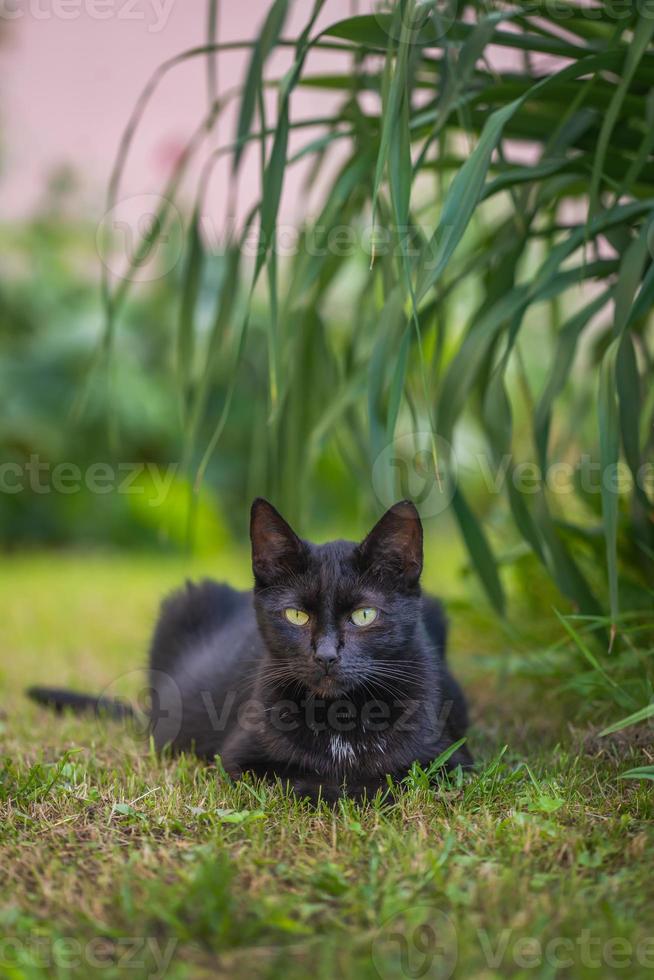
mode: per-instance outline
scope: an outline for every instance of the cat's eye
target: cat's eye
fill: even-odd
[[[359,627],[364,627],[369,625],[376,620],[378,614],[378,610],[372,607],[363,607],[353,611],[350,618],[353,624]]]
[[[286,618],[293,626],[305,626],[309,621],[309,615],[303,610],[292,608],[285,608],[284,613]]]

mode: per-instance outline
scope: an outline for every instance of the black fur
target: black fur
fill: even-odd
[[[150,650],[151,730],[157,747],[193,752],[210,761],[219,755],[226,771],[236,778],[245,772],[286,781],[300,794],[334,800],[344,792],[359,798],[387,788],[387,776],[403,778],[414,761],[426,766],[464,735],[468,724],[465,698],[445,663],[446,623],[439,602],[421,594],[419,580],[422,567],[422,528],[415,507],[406,501],[389,510],[360,545],[340,540],[317,546],[300,539],[270,504],[258,499],[252,507],[251,527],[254,591],[242,593],[210,581],[190,584],[164,601]],[[361,628],[351,623],[350,614],[360,606],[378,609],[377,620]],[[309,613],[307,626],[291,625],[284,614],[288,607]],[[446,765],[470,765],[473,760],[465,747],[458,748]],[[71,703],[63,691],[50,698],[41,691],[38,700],[65,707]]]

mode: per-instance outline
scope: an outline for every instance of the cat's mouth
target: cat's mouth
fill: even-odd
[[[340,696],[346,693],[347,687],[343,678],[336,673],[320,673],[311,678],[310,686],[313,693],[325,698],[332,698]]]

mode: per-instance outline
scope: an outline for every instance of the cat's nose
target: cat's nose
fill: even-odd
[[[322,642],[317,645],[314,656],[316,663],[327,673],[335,665],[339,658],[338,651],[336,645],[330,642]]]

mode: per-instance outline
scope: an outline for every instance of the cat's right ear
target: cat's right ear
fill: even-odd
[[[302,570],[306,565],[307,554],[305,545],[275,508],[263,498],[256,498],[251,509],[250,534],[252,545],[252,567],[256,582],[264,586],[272,584],[285,576]]]
[[[423,531],[419,514],[414,504],[409,499],[396,504],[385,513],[358,548],[359,559],[364,568],[399,585],[403,584],[411,589],[416,588],[422,571],[423,561]]]

